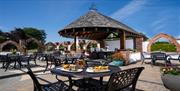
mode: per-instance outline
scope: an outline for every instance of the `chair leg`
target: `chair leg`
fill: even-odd
[[[44,73],[47,71],[48,67],[48,62],[44,71]]]
[[[2,68],[5,68],[5,61],[3,61],[2,66]]]
[[[15,69],[16,67],[16,62],[15,60],[14,67]]]
[[[37,65],[35,58],[34,61],[35,65]]]
[[[51,61],[50,68],[51,68],[53,64]]]
[[[35,84],[34,86],[34,91],[37,91]]]
[[[30,66],[30,60],[28,60],[28,66]]]
[[[144,63],[144,59],[143,59],[141,64],[143,64]]]
[[[17,61],[20,67],[21,70],[22,63],[21,65],[21,61]]]
[[[11,62],[7,62],[6,66],[5,64],[6,68],[5,66],[5,72],[6,72]]]
[[[133,84],[131,90],[131,91],[135,91],[136,89],[136,84]]]
[[[155,60],[153,58],[152,61],[151,61],[154,66],[155,64]]]

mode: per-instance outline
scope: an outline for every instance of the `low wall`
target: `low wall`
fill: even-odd
[[[139,52],[130,52],[129,57],[129,63],[133,63],[141,60],[141,53]]]

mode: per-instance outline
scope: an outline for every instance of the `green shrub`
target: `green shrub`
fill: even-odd
[[[27,46],[25,47],[29,50],[39,49],[38,48],[38,44],[34,42],[29,42]]]
[[[175,45],[168,42],[158,42],[154,43],[151,47],[151,51],[159,51],[172,52],[176,52],[176,46]]]

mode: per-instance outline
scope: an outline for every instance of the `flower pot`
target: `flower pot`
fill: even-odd
[[[109,64],[109,65],[118,66],[123,66],[124,64],[124,62],[120,60],[114,60],[110,63]]]
[[[162,74],[161,77],[163,83],[166,88],[171,90],[172,91],[180,91],[180,76],[178,75],[164,74]]]

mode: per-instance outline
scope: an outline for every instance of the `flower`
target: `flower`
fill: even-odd
[[[169,74],[176,75],[180,75],[180,69],[177,67],[163,67],[162,69],[161,67],[161,72],[164,74]]]

